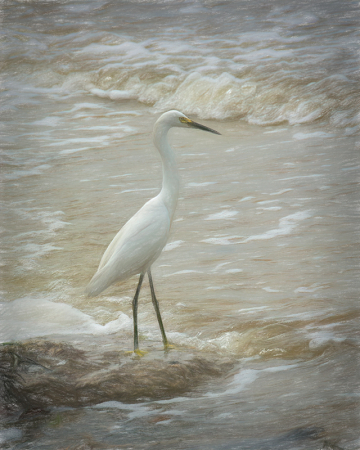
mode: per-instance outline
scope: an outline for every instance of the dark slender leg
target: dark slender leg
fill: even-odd
[[[147,273],[148,273],[149,282],[151,291],[152,298],[152,302],[156,313],[160,329],[161,332],[164,345],[166,347],[168,346],[168,342],[163,325],[159,307],[159,304],[156,298],[154,287],[153,283],[150,268]]]
[[[139,350],[138,337],[137,317],[138,303],[138,299],[140,292],[142,283],[144,278],[144,274],[140,274],[140,276],[138,284],[132,305],[133,309],[133,313],[134,333],[134,352],[136,352],[136,350]]]

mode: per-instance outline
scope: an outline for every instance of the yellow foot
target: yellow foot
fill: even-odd
[[[134,349],[134,353],[140,357],[144,356],[149,352],[145,351],[141,351],[140,349],[136,349],[135,351]]]
[[[148,352],[146,351],[142,351],[138,349],[137,350],[131,351],[127,351],[126,350],[125,355],[129,356],[136,355],[141,357],[147,354]]]
[[[164,345],[164,350],[166,351],[174,349],[176,349],[176,346],[172,344],[167,343],[167,344]]]

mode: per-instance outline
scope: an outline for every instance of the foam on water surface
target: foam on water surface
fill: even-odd
[[[242,243],[246,243],[255,240],[259,240],[270,239],[290,234],[298,225],[298,223],[312,216],[309,209],[308,211],[304,211],[298,212],[282,218],[279,222],[279,227],[275,229],[270,230],[262,234],[256,235],[251,236],[242,241]]]
[[[169,251],[178,248],[178,247],[185,242],[181,240],[177,240],[175,241],[170,242],[164,247],[163,251]]]
[[[24,340],[31,338],[43,336],[85,334],[98,335],[115,333],[121,330],[129,330],[132,326],[132,321],[127,315],[120,313],[118,318],[110,322],[103,326],[97,323],[91,316],[87,315],[67,304],[54,302],[48,300],[40,297],[27,297],[8,303],[1,303],[0,336],[1,342]]]
[[[238,214],[239,214],[239,211],[231,210],[223,210],[225,211],[220,211],[222,212],[212,214],[205,218],[205,220],[214,220],[231,219]]]
[[[39,65],[21,91],[30,93],[28,101],[34,102],[33,94],[70,95],[85,91],[97,98],[109,99],[116,102],[132,100],[155,107],[159,111],[175,108],[205,118],[222,119],[244,117],[249,123],[265,125],[312,123],[320,120],[341,128],[357,127],[356,106],[359,97],[354,87],[357,81],[355,71],[356,53],[351,36],[343,32],[348,19],[339,11],[334,17],[331,6],[324,2],[319,5],[321,19],[302,22],[295,13],[294,20],[283,20],[267,7],[252,10],[254,6],[231,2],[227,5],[214,5],[193,10],[197,22],[185,25],[186,33],[181,27],[173,28],[173,21],[184,13],[180,5],[174,5],[164,16],[155,14],[152,19],[156,27],[150,27],[146,21],[138,21],[137,4],[124,4],[121,11],[114,5],[108,5],[104,12],[108,25],[103,29],[101,23],[95,21],[84,33],[81,25],[87,14],[97,14],[89,10],[80,21],[75,9],[59,4],[62,16],[67,17],[74,29],[70,32],[59,30],[55,38],[30,31],[33,38],[20,43],[10,26],[6,50],[25,56],[16,59],[16,63],[26,65],[28,58]],[[75,110],[98,109],[89,101],[75,104]],[[250,29],[244,25],[239,32],[238,26],[247,11],[250,15]],[[346,64],[336,65],[336,58],[340,51],[347,57]],[[319,138],[330,137],[330,133],[316,130],[311,136]],[[225,8],[233,18],[227,23],[220,19]],[[12,95],[17,95],[19,78],[12,79]],[[340,31],[338,35],[325,32],[329,24]],[[215,34],[209,33],[206,23],[214,21]],[[294,134],[294,139],[308,139],[306,134],[299,132]],[[48,27],[58,28],[58,22],[50,17]],[[58,68],[59,55],[63,55],[63,61]],[[92,32],[95,23],[99,29]],[[160,7],[157,3],[153,9]]]

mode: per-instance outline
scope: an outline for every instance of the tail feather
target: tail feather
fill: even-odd
[[[104,274],[102,270],[99,271],[95,273],[95,274],[87,286],[85,290],[85,294],[86,293],[88,297],[94,297],[98,295],[111,285],[113,281],[108,279],[106,279],[108,278],[103,276]]]
[[[106,265],[97,271],[87,286],[85,292],[88,297],[94,297],[98,295],[106,289],[112,284],[121,282],[135,274],[137,274],[130,270],[119,273],[114,266]]]

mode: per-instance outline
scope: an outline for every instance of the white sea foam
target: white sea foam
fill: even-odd
[[[216,392],[216,393],[209,392],[205,395],[208,397],[214,397],[237,394],[245,390],[252,384],[261,376],[267,373],[274,373],[291,369],[296,368],[299,364],[290,364],[288,365],[276,366],[263,369],[242,369],[236,374],[226,390],[220,393]]]
[[[251,196],[248,196],[246,197],[245,197],[239,200],[239,202],[249,201],[250,200],[256,197]]]
[[[231,264],[231,262],[226,262],[218,264],[217,264],[215,268],[211,271],[213,272],[216,272],[222,267],[226,265]]]
[[[92,408],[97,409],[110,409],[108,408],[117,409],[126,412],[128,421],[145,417],[148,417],[159,414],[159,411],[156,407],[155,409],[150,405],[148,405],[148,402],[131,404],[124,403],[116,401],[108,401],[92,406]],[[169,400],[159,401],[155,402],[159,404],[166,403],[175,403],[187,400],[186,399],[178,398]],[[172,409],[167,409],[166,414],[176,416],[183,415],[183,411]],[[173,419],[169,419],[156,423],[165,425],[171,422]],[[116,425],[116,428],[121,428],[123,425]],[[110,430],[111,433],[111,427]]]
[[[260,375],[260,371],[253,369],[243,369],[238,373],[234,376],[233,380],[229,385],[230,387],[220,394],[216,393],[209,392],[205,395],[208,397],[216,397],[220,395],[238,394],[240,392],[244,390],[256,380]]]
[[[321,285],[321,284],[316,283],[309,286],[303,286],[299,287],[294,290],[295,293],[312,293],[317,291],[318,290],[327,288],[328,286]]]
[[[234,269],[229,269],[225,271],[225,273],[232,274],[240,273],[243,272],[243,269],[233,268]]]
[[[329,138],[335,135],[328,133],[320,131],[316,131],[318,132],[307,133],[299,132],[293,135],[293,136],[296,140],[300,140],[318,138]]]
[[[41,211],[41,210],[37,212],[37,217],[40,219],[41,223],[45,225],[47,230],[49,233],[53,233],[60,229],[64,228],[67,225],[69,225],[69,222],[62,221],[59,217],[63,216],[66,214],[62,211]]]
[[[93,147],[86,146],[88,147],[75,148],[63,150],[58,153],[64,155],[69,155],[80,152],[88,150],[92,148]],[[82,179],[81,181],[83,181]]]
[[[261,311],[269,308],[269,306],[262,306],[260,307],[243,308],[237,311],[240,313],[243,314],[255,314],[259,311]]]
[[[336,61],[336,55],[344,49],[345,37],[336,39],[339,23],[330,22],[335,31],[332,35],[321,31],[323,27],[329,27],[330,18],[320,21],[311,14],[286,14],[264,13],[261,20],[248,10],[247,15],[253,23],[254,31],[243,30],[240,37],[237,30],[219,22],[216,29],[226,28],[226,40],[216,36],[204,38],[204,24],[209,22],[212,10],[194,5],[172,9],[179,19],[190,11],[199,18],[187,33],[181,33],[181,26],[177,27],[169,34],[169,28],[163,24],[170,16],[159,13],[152,17],[153,26],[147,28],[146,37],[134,27],[130,33],[125,30],[131,21],[138,22],[137,13],[108,16],[109,29],[123,28],[124,33],[110,33],[96,27],[84,31],[81,38],[74,34],[52,36],[50,43],[43,35],[19,42],[14,38],[3,44],[10,54],[20,55],[15,64],[31,64],[34,70],[26,76],[32,80],[20,90],[16,80],[11,80],[9,91],[16,97],[21,92],[23,97],[16,102],[23,104],[39,101],[33,94],[60,96],[89,92],[96,96],[122,102],[131,99],[153,106],[159,111],[174,108],[205,118],[243,118],[251,123],[274,125],[286,122],[295,124],[325,120],[333,126],[345,127],[351,132],[355,132],[359,119],[357,112],[358,97],[354,93],[354,71],[357,65],[350,50],[345,63],[340,68],[334,63],[329,77],[327,68],[330,61]],[[332,136],[328,134],[303,133],[294,134],[294,139],[322,138]],[[275,20],[282,27],[297,27],[298,35],[273,29]],[[59,46],[72,57],[61,62],[56,57]],[[74,6],[71,13],[66,5],[62,12],[65,17],[88,8]],[[243,19],[244,12],[235,7],[232,12],[240,24]],[[348,38],[349,50],[355,38],[353,29]],[[271,29],[256,29],[259,22],[267,24]],[[97,108],[84,103],[81,109]],[[49,19],[49,28],[45,36],[50,36],[52,31]],[[311,29],[301,30],[304,24],[311,25]],[[44,70],[44,54],[49,56]],[[6,29],[11,37],[14,30]],[[79,18],[71,17],[70,22]]]
[[[267,200],[265,201],[258,201],[257,204],[262,205],[272,203],[280,201],[278,200]]]
[[[175,275],[179,275],[193,273],[203,273],[203,272],[195,270],[190,270],[191,269],[187,270],[183,270],[175,272],[170,274],[164,275],[164,277],[169,277]]]
[[[314,174],[310,175],[303,175],[291,177],[279,179],[279,181],[285,181],[297,179],[310,178],[315,178],[322,177],[325,175],[323,174]]]
[[[271,207],[257,207],[256,209],[267,211],[277,211],[282,209],[283,208],[278,206],[275,206]]]
[[[103,136],[90,137],[78,138],[62,139],[57,141],[47,145],[51,146],[57,146],[70,145],[88,143],[99,145],[103,146],[108,144],[110,137],[109,135],[101,135]]]
[[[268,195],[281,195],[294,189],[289,188],[286,188],[284,189],[283,189],[277,192],[271,193]]]
[[[246,369],[241,370],[238,374],[235,375],[233,380],[230,384],[228,389],[223,393],[224,395],[229,394],[235,394],[240,392],[245,389],[248,385],[252,383],[260,376],[267,372],[274,373],[295,368],[299,365],[296,364],[291,364],[287,365],[271,367],[262,370]]]
[[[280,292],[279,290],[271,288],[269,287],[270,286],[266,287],[261,288],[267,292],[272,293],[276,293]]]
[[[290,234],[298,225],[302,221],[310,217],[310,210],[305,211],[301,211],[291,215],[282,218],[279,222],[279,226],[277,229],[273,229],[259,235],[253,235],[242,241],[242,243],[246,243],[255,240],[262,240],[269,239]]]
[[[144,403],[132,404],[128,404],[116,401],[109,401],[100,403],[91,407],[95,409],[110,408],[117,409],[125,411],[129,411],[128,416],[128,420],[144,417],[150,416],[155,413],[155,414],[159,413],[157,411],[152,409],[150,406],[146,406]]]
[[[205,218],[204,220],[216,220],[231,219],[239,213],[239,211],[231,210],[223,210],[225,211],[220,211],[222,212],[212,214]]]
[[[120,330],[132,328],[132,320],[122,312],[117,319],[110,322],[105,325],[100,325],[90,316],[66,304],[53,302],[43,298],[25,297],[14,301],[0,304],[1,315],[0,316],[0,341],[3,342],[15,340],[22,340],[31,338],[56,334],[66,335],[79,334],[92,334],[97,335],[114,333]]]
[[[120,193],[120,194],[127,193],[143,191],[156,191],[159,189],[155,188],[140,188],[136,189],[130,189],[122,190]]]
[[[309,348],[312,350],[319,348],[324,346],[331,342],[335,343],[342,342],[347,338],[340,336],[339,336],[334,333],[335,332],[324,330],[321,330],[317,331],[309,332],[308,336],[310,339],[309,344]],[[333,326],[336,324],[330,324]]]
[[[215,184],[218,182],[204,182],[200,183],[190,182],[192,183],[188,183],[186,187],[190,187],[188,188],[195,187],[203,187]]]
[[[236,332],[227,332],[222,334],[218,337],[213,339],[209,339],[203,340],[197,336],[189,337],[183,333],[173,332],[168,333],[171,340],[176,344],[180,345],[193,346],[198,349],[203,350],[214,351],[223,350],[227,351],[231,353],[236,352],[241,345],[241,335]]]
[[[178,241],[173,241],[169,243],[164,247],[163,251],[169,251],[174,249],[180,246],[185,242],[182,240],[176,240]]]
[[[85,47],[77,53],[85,55],[88,57],[94,57],[98,58],[98,55],[106,55],[108,62],[113,55],[117,61],[119,57],[123,57],[134,62],[134,60],[138,60],[142,58],[146,58],[147,59],[153,55],[152,53],[145,48],[143,44],[127,41],[117,45],[109,45],[103,44],[93,43]]]
[[[19,246],[15,248],[15,251],[19,251],[27,253],[26,258],[35,259],[41,258],[42,257],[53,251],[60,250],[62,250],[62,247],[57,247],[53,245],[50,243],[41,244],[31,243],[27,243],[27,244]],[[30,268],[29,264],[24,264],[29,268]]]
[[[56,116],[50,116],[43,119],[39,120],[33,122],[33,125],[38,125],[50,127],[54,127],[58,125],[61,121],[62,120],[60,117]]]
[[[17,214],[26,220],[38,221],[41,225],[45,227],[44,229],[37,232],[39,234],[45,234],[52,235],[69,224],[69,222],[62,221],[60,217],[64,216],[64,212],[59,210],[57,211],[46,210],[42,210],[37,207],[26,208],[22,208],[16,207],[15,210]],[[34,232],[28,232],[26,233],[21,233],[17,236],[22,237],[27,235],[30,237],[30,233]]]
[[[95,95],[102,98],[109,98],[112,100],[124,100],[137,99],[138,95],[137,94],[127,90],[118,90],[114,89],[106,91],[98,88],[92,88],[90,92],[94,95]]]
[[[232,236],[221,237],[207,238],[207,239],[200,241],[207,243],[217,245],[231,245],[236,244],[240,242],[242,242],[238,240],[243,237],[241,236],[236,235]],[[237,241],[234,240],[236,239]]]
[[[189,336],[184,333],[174,332],[168,332],[169,338],[175,345],[183,345],[189,347],[194,347],[200,350],[215,352],[222,352],[231,355],[237,355],[246,353],[249,342],[249,335],[246,333],[242,333],[235,331],[227,331],[229,332],[224,332],[214,338],[201,339],[200,335],[194,336]],[[246,308],[242,314],[254,314],[260,310],[265,308],[257,307],[252,308]],[[217,286],[212,288],[216,290]],[[240,310],[241,314],[244,310]],[[255,351],[256,352],[253,356],[258,353]]]
[[[15,170],[10,173],[4,175],[4,179],[9,180],[16,180],[23,177],[27,177],[31,176],[40,175],[45,171],[53,167],[49,164],[41,164],[39,165],[34,167],[30,169],[16,170]]]
[[[93,109],[101,109],[101,110],[105,109],[105,106],[100,104],[87,102],[83,102],[85,103],[78,103],[74,104],[73,108],[68,112],[72,113],[70,112],[75,112],[80,110]]]

